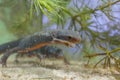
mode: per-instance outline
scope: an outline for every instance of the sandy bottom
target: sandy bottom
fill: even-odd
[[[2,68],[0,65],[0,80],[120,80],[120,74],[117,70],[111,69],[104,69],[99,67],[99,68],[94,69],[89,67],[85,67],[84,63],[75,61],[71,61],[71,65],[65,65],[62,60],[46,60],[40,63],[41,62],[34,60],[35,61],[28,60],[30,61],[26,60],[21,61],[23,60],[21,60],[17,65],[15,62],[11,61],[8,62],[8,67],[6,68]]]

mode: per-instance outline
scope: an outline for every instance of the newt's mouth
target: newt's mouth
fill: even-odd
[[[63,40],[54,38],[53,41],[53,43],[67,45],[65,46],[74,47],[75,45],[76,44],[65,40]]]

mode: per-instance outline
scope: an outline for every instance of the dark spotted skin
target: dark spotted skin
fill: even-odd
[[[1,54],[17,46],[18,46],[18,45],[21,40],[22,39],[19,39],[17,40],[5,43],[1,45],[0,46],[0,54]]]
[[[66,31],[62,30],[52,30],[54,31],[42,32],[38,32],[32,35],[28,36],[24,37],[26,38],[18,39],[18,43],[16,39],[14,44],[14,40],[13,43],[14,45],[11,44],[11,42],[7,44],[11,45],[11,47],[9,48],[2,48],[2,46],[5,44],[1,45],[0,44],[1,48],[1,51],[0,52],[5,51],[2,57],[1,58],[0,64],[1,63],[3,67],[6,67],[7,66],[6,63],[7,60],[10,55],[16,52],[21,53],[25,53],[33,51],[38,49],[42,47],[54,44],[60,44],[68,46],[71,46],[71,44],[75,44],[80,42],[80,39],[78,34],[74,32],[65,30]]]
[[[59,48],[54,46],[45,46],[41,48],[30,52],[24,53],[26,54],[23,53],[19,54],[19,52],[16,56],[15,62],[19,62],[18,59],[20,57],[26,56],[30,57],[33,56],[37,56],[40,60],[41,62],[41,59],[46,58],[54,58],[59,59],[59,58],[64,60],[65,64],[69,64],[69,63],[65,57],[64,56],[62,49]]]

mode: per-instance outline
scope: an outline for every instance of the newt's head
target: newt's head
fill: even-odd
[[[53,30],[55,31],[51,31],[50,33],[53,37],[55,41],[61,43],[62,45],[62,43],[68,46],[72,46],[73,44],[80,43],[80,37],[78,32],[67,30]]]

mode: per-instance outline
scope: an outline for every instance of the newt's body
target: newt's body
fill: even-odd
[[[20,53],[24,53],[33,51],[45,46],[55,44],[62,44],[68,46],[74,46],[72,45],[80,42],[80,39],[79,34],[76,33],[71,31],[55,30],[54,31],[42,32],[38,32],[34,34],[21,39],[14,41],[16,42],[12,41],[14,44],[17,44],[13,46],[11,43],[12,42],[7,43],[8,46],[12,46],[11,47],[7,49],[6,47],[4,48],[3,49],[1,44],[0,47],[1,50],[0,53],[3,52],[4,52],[3,57],[2,55],[1,62],[2,66],[6,66],[6,62],[9,56],[14,53],[16,52]],[[4,43],[3,45],[5,45]]]

